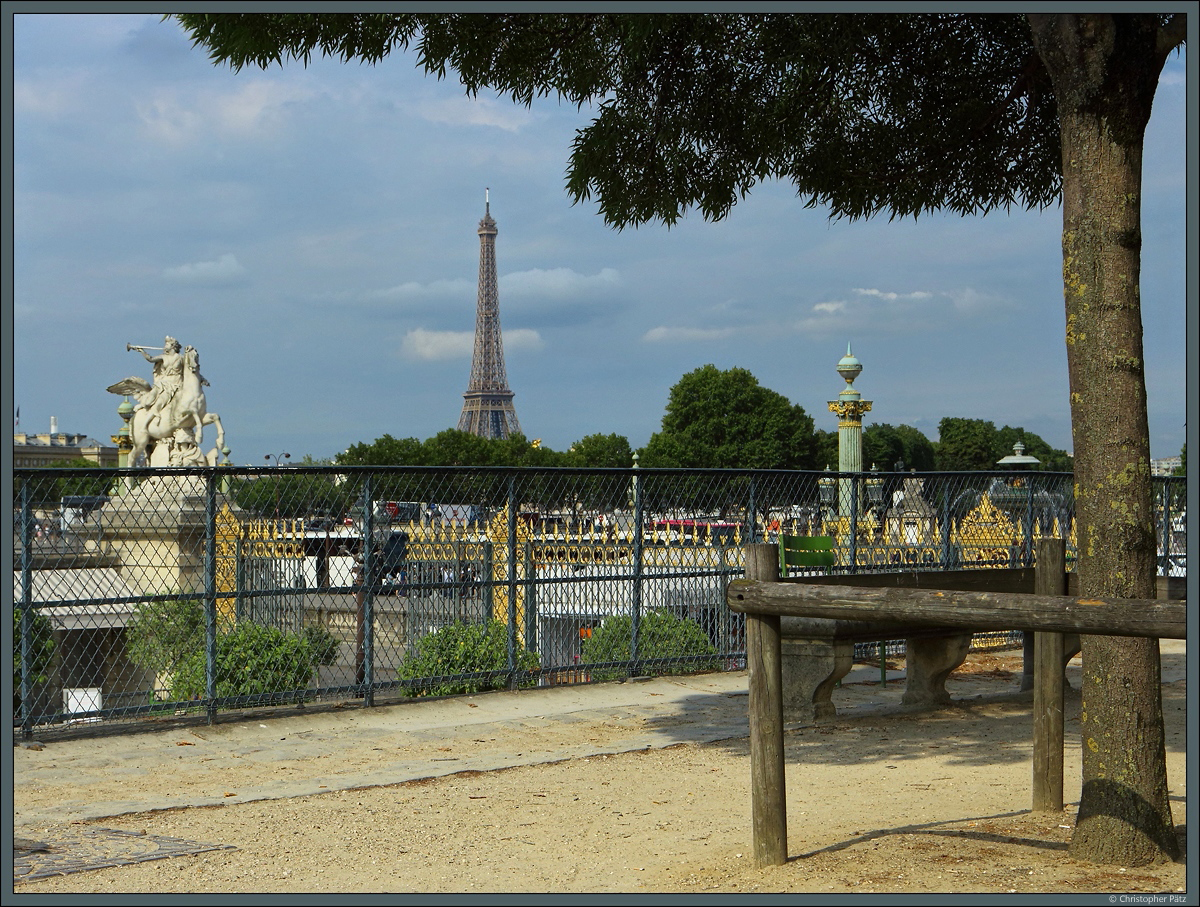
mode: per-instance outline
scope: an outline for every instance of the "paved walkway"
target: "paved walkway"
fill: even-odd
[[[176,723],[162,731],[94,736],[14,746],[14,827],[100,819],[133,812],[294,797],[390,784],[469,771],[484,771],[607,754],[748,736],[746,672],[733,672],[592,685],[569,686],[382,705],[375,707],[316,708],[280,717],[227,713],[216,724]],[[904,689],[900,672],[890,672],[887,687],[879,687],[878,667],[856,666],[834,697],[840,719],[898,707]],[[947,687],[956,699],[1019,694],[1020,653],[1010,653],[1017,676],[985,674],[952,677]],[[1164,682],[1186,677],[1186,643],[1163,640]],[[1078,688],[1078,667],[1068,667],[1068,678]]]
[[[14,746],[14,825],[21,826],[99,819],[139,811],[291,797],[390,784],[466,771],[488,771],[515,766],[748,736],[747,677],[745,671],[592,685],[569,686],[380,705],[371,709],[322,707],[278,717],[224,712],[215,725],[189,720],[158,731],[51,740]],[[838,697],[841,711],[897,705],[903,689],[901,673],[889,672],[894,682],[878,688],[878,668],[856,667]]]
[[[147,810],[298,796],[388,784],[467,771],[488,771],[517,765],[747,736],[746,673],[736,672],[633,682],[494,693],[364,708],[322,709],[280,717],[225,715],[214,725],[190,723],[161,731],[57,740],[14,747],[14,822],[16,826],[100,818]],[[168,772],[175,782],[166,790],[157,782]]]

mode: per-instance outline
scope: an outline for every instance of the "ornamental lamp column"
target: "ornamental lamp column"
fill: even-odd
[[[850,474],[862,472],[862,415],[872,409],[872,402],[863,400],[860,393],[853,387],[853,383],[864,367],[854,355],[848,342],[846,355],[838,362],[837,370],[847,384],[836,400],[828,403],[829,410],[839,416],[838,430],[839,446],[839,473]],[[843,477],[839,481],[838,514],[848,520],[852,515],[852,483],[855,479]]]
[[[127,396],[118,406],[117,411],[124,423],[118,434],[111,436],[113,443],[117,446],[118,454],[118,468],[123,469],[130,467],[129,458],[134,448],[134,444],[132,440],[130,425],[134,409],[134,405]],[[128,476],[116,483],[115,489],[118,494],[124,495],[127,490],[132,487],[132,481]]]

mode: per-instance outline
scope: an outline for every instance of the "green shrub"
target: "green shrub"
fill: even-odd
[[[203,651],[205,640],[205,617],[203,603],[197,600],[171,600],[139,604],[126,630],[126,647],[129,658],[136,665],[157,675],[170,673],[184,659],[198,651]]]
[[[31,631],[30,664],[30,679],[32,684],[45,683],[56,645],[53,638],[53,627],[49,618],[34,609]],[[21,692],[22,666],[22,647],[21,608],[13,606],[13,685],[14,701],[19,700]]]
[[[341,642],[340,638],[325,627],[320,625],[306,625],[303,629],[301,634],[311,653],[313,661],[317,665],[329,666],[336,662],[339,654]]]
[[[241,622],[227,632],[218,634],[216,658],[216,696],[223,697],[289,692],[308,688],[317,663],[312,648],[304,636],[249,622]],[[202,698],[206,695],[205,652],[202,644],[199,649],[189,654],[178,662],[172,674],[170,692],[172,700]]]
[[[423,636],[417,643],[414,650],[401,661],[398,670],[399,679],[407,681],[487,671],[508,671],[507,624],[492,620],[483,625],[457,622]],[[494,678],[472,678],[451,680],[427,685],[415,683],[409,685],[410,695],[446,695],[504,688],[507,684],[507,676],[501,675]],[[537,655],[519,646],[516,653],[516,667],[522,671],[536,671],[540,665]],[[534,685],[531,680],[521,685]]]
[[[651,611],[642,615],[639,624],[638,661],[693,656],[716,656],[716,650],[702,627],[692,619],[678,617],[666,611]],[[582,644],[581,663],[629,662],[631,655],[632,617],[627,615],[607,617]],[[711,657],[670,664],[645,665],[639,668],[644,674],[654,675],[688,673],[719,670],[718,658]],[[617,668],[604,668],[590,672],[593,680],[613,680],[627,676],[627,672]]]

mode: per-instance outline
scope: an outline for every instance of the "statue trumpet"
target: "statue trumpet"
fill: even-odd
[[[127,343],[127,351],[135,350],[142,351],[152,350],[155,351],[164,351],[165,348],[161,348],[145,346],[134,345]]]

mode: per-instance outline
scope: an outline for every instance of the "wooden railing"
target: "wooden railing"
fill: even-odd
[[[1019,630],[1035,632],[1033,809],[1062,810],[1063,790],[1063,635],[1068,633],[1186,639],[1186,605],[1180,601],[1078,598],[1060,593],[1066,590],[1065,545],[1060,539],[1038,539],[1034,591],[996,591],[999,575],[987,591],[857,586],[858,576],[825,578],[823,583],[779,579],[779,552],[776,545],[750,545],[745,548],[746,579],[730,582],[726,595],[730,609],[746,615],[746,655],[749,678],[749,716],[752,792],[752,827],[754,858],[761,865],[780,865],[787,861],[787,848],[780,619],[781,615],[849,620],[894,620],[902,624],[982,630]],[[935,574],[924,574],[928,586],[936,583]]]

